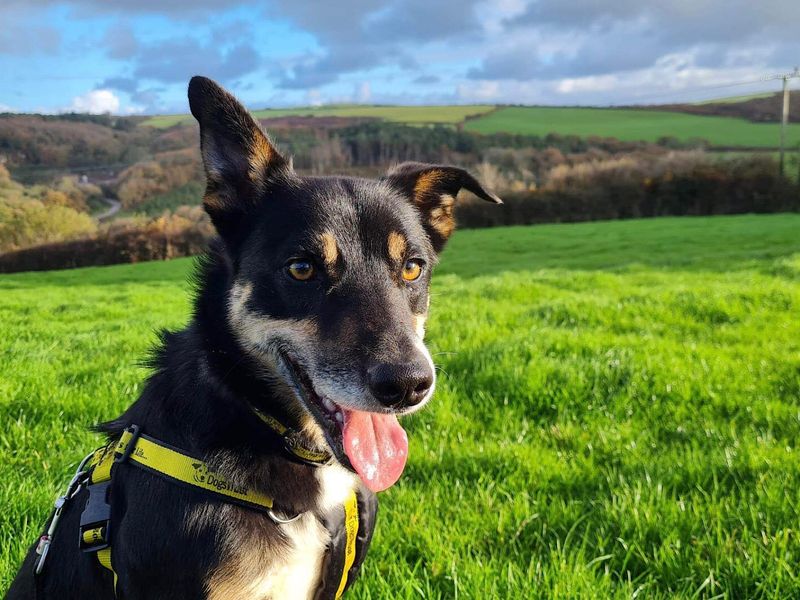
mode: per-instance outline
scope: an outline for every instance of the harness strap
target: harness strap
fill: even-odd
[[[132,464],[172,481],[201,489],[226,501],[243,505],[247,507],[266,512],[273,507],[273,499],[252,488],[235,484],[200,459],[180,451],[169,445],[129,428],[125,430],[114,451],[119,458],[118,462],[128,461]]]
[[[115,462],[115,455],[110,445],[96,451],[88,463],[90,470],[87,488],[89,492],[89,498],[80,520],[80,532],[79,546],[85,552],[95,552],[99,564],[112,573],[115,595],[118,581],[118,576],[112,565],[110,544],[111,536],[110,526],[111,518],[110,504],[108,496],[112,473]]]
[[[349,572],[355,560],[356,552],[356,542],[359,526],[359,514],[357,496],[353,490],[344,504],[345,514],[344,527],[345,525],[346,542],[343,572],[341,578],[335,597],[338,600],[344,592],[347,585],[348,577]]]
[[[97,450],[87,464],[90,471],[88,481],[89,498],[80,520],[80,547],[85,552],[95,552],[100,565],[113,573],[115,595],[118,578],[113,566],[111,548],[112,539],[109,488],[116,465],[127,462],[177,484],[198,488],[224,501],[267,513],[271,519],[277,523],[289,522],[295,519],[281,520],[272,514],[273,499],[254,489],[235,484],[200,459],[144,434],[135,425],[125,429],[119,440]],[[359,526],[359,507],[356,493],[352,491],[344,504],[345,549],[343,570],[335,597],[340,598],[347,586],[349,572],[356,558],[356,549]],[[280,423],[267,415],[256,412],[268,425],[267,417],[282,427]],[[328,454],[324,462],[331,458]]]

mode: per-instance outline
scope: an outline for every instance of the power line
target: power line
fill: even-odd
[[[635,102],[621,103],[619,104],[634,104],[643,100],[650,100],[666,98],[673,98],[679,95],[685,95],[699,92],[730,88],[765,83],[767,80],[763,78],[759,79],[704,86],[700,86],[692,88],[685,88],[669,92],[663,92],[656,94],[650,94],[636,97]],[[677,103],[678,101],[673,101]]]

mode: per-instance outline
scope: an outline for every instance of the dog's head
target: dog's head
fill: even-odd
[[[466,172],[457,168],[405,162],[379,180],[336,177],[302,177],[296,174],[246,111],[232,96],[208,79],[194,77],[189,86],[190,109],[200,124],[202,156],[208,179],[204,205],[224,243],[231,268],[226,323],[242,350],[257,364],[286,410],[299,422],[305,435],[322,447],[329,447],[341,463],[356,470],[369,488],[379,491],[393,484],[402,472],[407,454],[407,439],[396,417],[421,408],[433,394],[436,371],[423,341],[431,270],[454,227],[453,205],[461,187],[485,200],[500,202]]]

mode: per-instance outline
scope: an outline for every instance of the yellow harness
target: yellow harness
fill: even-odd
[[[284,524],[296,520],[301,514],[288,518],[280,517],[273,512],[273,499],[256,490],[235,483],[200,459],[144,434],[135,425],[125,430],[119,440],[97,450],[84,460],[86,481],[89,497],[80,520],[80,548],[85,552],[95,552],[100,565],[113,573],[115,594],[118,578],[113,566],[111,550],[112,534],[109,489],[117,465],[126,462],[173,482],[198,488],[223,501],[266,513],[275,523]],[[345,551],[343,571],[335,597],[340,598],[347,584],[348,573],[355,560],[359,520],[357,493],[351,492],[344,505]],[[330,460],[330,455],[311,451],[296,443],[289,443],[287,434],[292,432],[270,416],[257,412],[261,419],[287,440],[287,448],[303,460],[317,464],[324,464]],[[48,540],[56,523],[51,523]],[[40,554],[40,562],[44,563],[44,556]],[[38,573],[44,565],[37,565]]]

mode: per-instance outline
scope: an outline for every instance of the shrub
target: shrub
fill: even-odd
[[[701,153],[675,153],[664,156],[614,158],[575,165],[560,165],[551,170],[544,185],[534,192],[503,194],[505,205],[501,207],[486,206],[483,202],[465,202],[457,208],[458,223],[463,227],[482,227],[502,225],[636,218],[642,217],[780,212],[800,210],[800,185],[779,175],[775,161],[769,158],[749,157],[732,160],[713,160]]]
[[[702,215],[792,211],[800,210],[800,185],[779,175],[774,159],[749,156],[732,160],[714,159],[702,152],[668,152],[660,148],[622,156],[597,148],[566,155],[556,149],[519,148],[488,153],[501,160],[480,162],[473,168],[489,187],[501,192],[506,204],[499,207],[468,199],[457,207],[457,219],[462,227],[601,220],[674,215]],[[119,219],[104,227],[90,239],[48,245],[0,256],[0,270],[44,269],[170,258],[200,252],[214,231],[198,203],[177,208],[174,214],[164,213],[149,219],[145,217]],[[65,204],[65,192],[56,189],[44,192],[45,202],[29,194],[42,188],[22,188],[0,171],[0,227],[0,249],[18,248],[25,244],[71,238],[94,233],[94,223]],[[138,201],[171,182],[189,176],[198,165],[192,155],[182,152],[163,155],[160,162],[142,163],[129,170],[124,182],[136,209],[154,214],[183,200],[198,201],[203,184],[185,183],[173,191],[150,196],[150,200]],[[174,172],[162,165],[177,164]]]
[[[204,180],[192,181],[176,188],[155,196],[135,206],[131,211],[137,214],[144,214],[148,216],[157,216],[162,214],[166,211],[173,211],[182,206],[200,206],[206,186]]]
[[[0,255],[0,272],[14,272],[71,268],[168,259],[199,254],[206,248],[208,241],[213,235],[213,228],[200,207],[183,207],[171,215],[165,215],[152,220],[132,219],[122,219],[105,228],[95,237],[57,243],[45,244]]]
[[[41,201],[30,199],[0,199],[0,251],[7,251],[37,244],[66,240],[93,234],[97,228],[95,221],[87,214],[76,211],[70,207],[56,204],[47,205]],[[61,192],[51,192],[52,196]]]
[[[120,173],[117,195],[124,208],[131,209],[156,197],[194,181],[200,181],[204,180],[199,154],[195,149],[187,149],[162,153],[156,156],[154,160],[137,163]]]
[[[58,179],[53,186],[53,190],[62,194],[66,197],[66,205],[76,210],[85,212],[89,211],[88,202],[91,199],[97,199],[103,196],[102,190],[96,185],[79,183],[77,177],[71,176],[65,176]]]
[[[0,252],[16,249],[32,245],[76,238],[94,233],[97,227],[95,221],[87,214],[75,209],[85,207],[84,191],[72,180],[61,180],[56,184],[59,189],[40,186],[25,187],[11,180],[7,169],[0,164]]]

